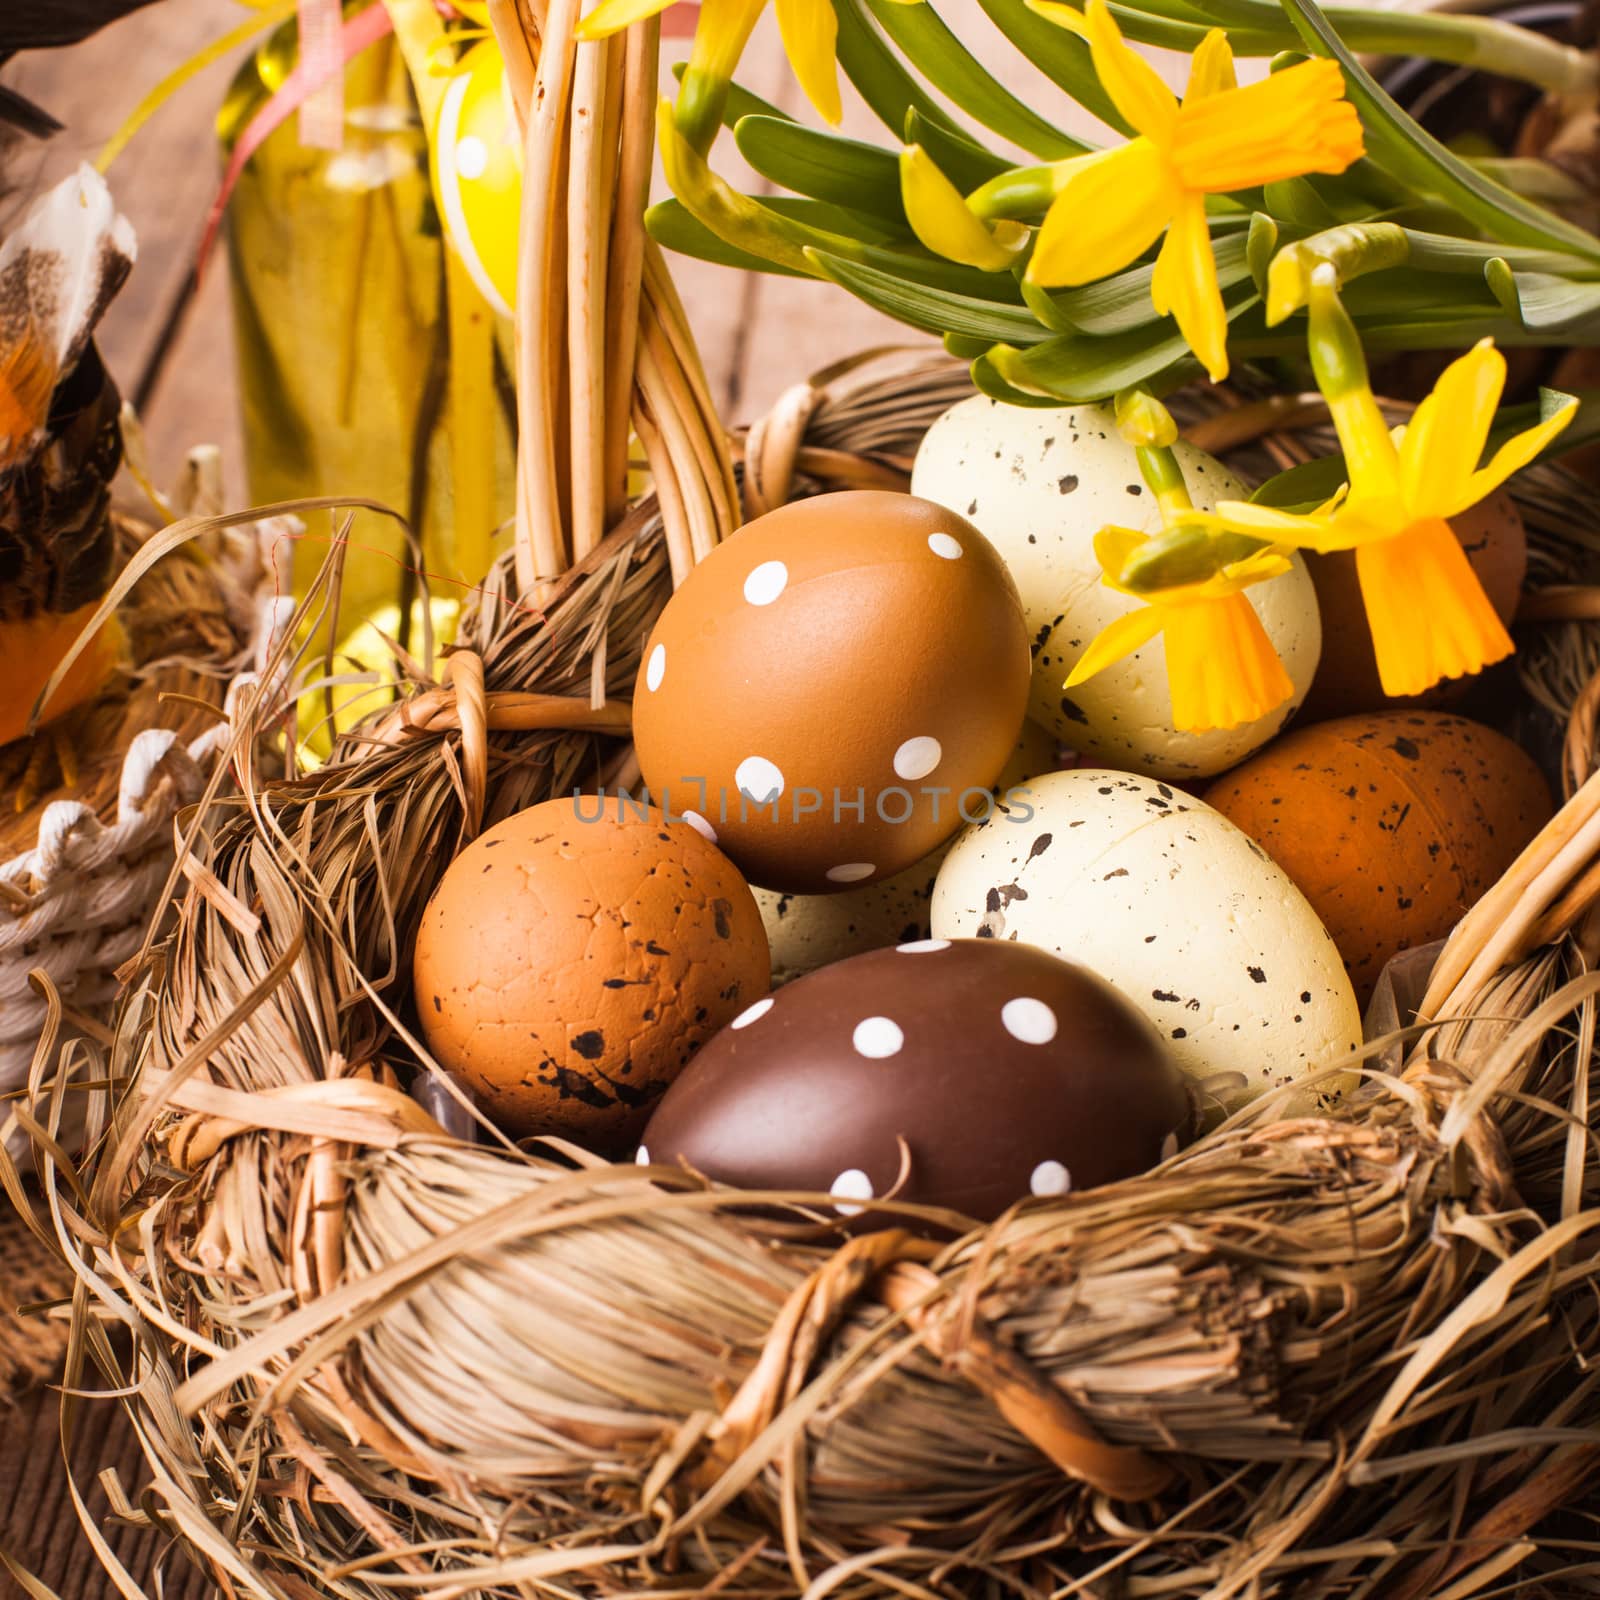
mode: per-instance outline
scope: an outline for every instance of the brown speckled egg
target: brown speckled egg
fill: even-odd
[[[1497,732],[1450,714],[1412,710],[1351,717],[1296,730],[1209,787],[1206,801],[1265,848],[1300,889],[1329,929],[1363,1003],[1387,960],[1399,951],[1441,938],[1502,873],[1551,813],[1549,789],[1530,756]]]
[[[768,991],[769,948],[756,902],[732,863],[690,825],[595,798],[559,798],[517,813],[483,834],[454,860],[424,911],[415,949],[412,981],[423,1032],[437,1061],[463,1078],[491,1117],[512,1136],[557,1132],[596,1147],[613,1149],[634,1138],[669,1083],[716,1030]]]
[[[734,1187],[829,1193],[840,1216],[856,1216],[873,1197],[948,1208],[986,1220],[1028,1196],[1053,1197],[1139,1174],[1169,1154],[1188,1136],[1193,1110],[1184,1081],[1153,1030],[1134,1007],[1094,974],[1030,946],[983,940],[924,940],[857,956],[807,975],[744,1011],[705,1048],[663,1099],[646,1128],[640,1162],[688,1167]]]
[[[1352,551],[1307,554],[1307,564],[1313,578],[1322,619],[1322,653],[1318,669],[1299,716],[1300,723],[1325,720],[1354,713],[1404,707],[1440,707],[1459,699],[1477,680],[1473,677],[1446,680],[1414,699],[1392,699],[1383,693]],[[1527,563],[1526,531],[1515,501],[1503,489],[1452,520],[1452,526],[1490,600],[1502,620],[1509,622],[1518,606]]]
[[[712,553],[673,596],[648,640],[634,699],[634,730],[641,768],[652,795],[716,840],[752,881],[779,890],[818,893],[888,878],[919,860],[958,829],[961,795],[986,789],[1007,761],[1023,719],[1029,680],[1028,641],[1016,589],[993,547],[957,514],[907,495],[863,491],[828,495],[793,503],[750,523]]]

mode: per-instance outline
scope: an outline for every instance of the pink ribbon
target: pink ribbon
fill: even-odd
[[[379,2],[342,23],[333,57],[318,64],[316,76],[303,55],[278,89],[249,122],[235,143],[218,193],[209,212],[197,259],[196,278],[203,272],[230,196],[246,164],[270,135],[326,83],[341,75],[347,62],[392,31],[388,12]]]
[[[297,0],[299,60],[309,79],[319,86],[307,94],[299,110],[299,139],[305,147],[333,151],[342,149],[344,132],[344,58],[341,50],[342,10],[340,0]]]

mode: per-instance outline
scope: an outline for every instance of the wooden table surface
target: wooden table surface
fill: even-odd
[[[108,176],[139,237],[139,265],[101,328],[101,347],[126,396],[138,396],[157,482],[171,482],[194,443],[221,446],[232,500],[245,505],[226,271],[219,259],[191,295],[192,262],[219,176],[212,119],[241,52],[199,75],[162,109],[119,158]],[[163,0],[71,50],[20,56],[5,69],[4,81],[48,107],[68,127],[49,143],[12,146],[0,177],[0,230],[40,188],[96,154],[148,88],[201,46],[235,26],[247,13],[227,0]],[[720,269],[678,260],[673,268],[697,332],[714,394],[730,421],[755,416],[787,386],[845,353],[914,337],[828,285],[781,278],[741,277]],[[23,1394],[0,1412],[0,1550],[64,1600],[95,1600],[116,1593],[81,1533],[62,1461],[56,1395],[46,1390]],[[97,1475],[111,1467],[134,1501],[146,1480],[138,1448],[114,1401],[88,1405],[72,1455],[74,1477],[127,1569],[151,1592],[176,1600],[199,1600],[213,1590],[153,1533],[110,1524]],[[739,77],[750,88],[790,110],[802,112],[769,14],[753,40]],[[847,128],[863,136],[885,137],[859,103],[848,111]],[[749,188],[764,186],[725,149],[718,164]],[[0,1598],[30,1593],[0,1562]],[[993,46],[985,49],[1003,76],[1026,70]],[[1044,84],[1060,116],[1071,117],[1074,108]],[[668,41],[667,59],[687,53],[683,40]]]

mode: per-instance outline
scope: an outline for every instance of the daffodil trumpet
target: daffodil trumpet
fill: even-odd
[[[1223,524],[1269,541],[1324,552],[1352,549],[1383,690],[1388,696],[1415,696],[1443,679],[1472,674],[1512,653],[1514,646],[1450,527],[1450,519],[1471,508],[1542,452],[1573,421],[1578,401],[1569,397],[1537,425],[1513,436],[1480,464],[1507,375],[1504,358],[1487,338],[1451,364],[1405,426],[1391,431],[1372,391],[1360,339],[1339,297],[1335,268],[1327,262],[1315,268],[1307,291],[1311,363],[1343,448],[1348,482],[1335,497],[1312,513],[1292,513],[1253,503],[1222,503],[1214,514]]]
[[[1060,4],[1034,5],[1034,9],[1086,38],[1100,83],[1136,137],[1116,148],[1055,163],[1046,180],[1056,188],[1027,269],[1028,280],[1043,287],[1077,287],[1118,273],[1162,240],[1151,284],[1151,301],[1158,315],[1170,315],[1214,382],[1228,375],[1227,321],[1207,219],[1206,198],[1316,173],[1340,175],[1364,153],[1364,141],[1357,110],[1344,96],[1344,77],[1338,64],[1325,58],[1300,62],[1251,85],[1238,86],[1228,36],[1214,28],[1194,52],[1187,87],[1180,103],[1150,64],[1125,44],[1105,0],[1088,0],[1082,15]]]
[[[1248,539],[1239,559],[1219,565],[1212,557],[1202,578],[1146,593],[1131,588],[1125,575],[1154,546],[1210,545],[1218,536],[1215,516],[1195,511],[1172,447],[1177,432],[1169,413],[1145,392],[1132,390],[1116,397],[1119,432],[1136,450],[1142,475],[1160,507],[1164,531],[1153,536],[1111,525],[1096,534],[1095,549],[1105,586],[1145,604],[1110,623],[1091,643],[1064,683],[1069,690],[1162,635],[1174,728],[1184,732],[1202,732],[1252,723],[1292,698],[1294,687],[1245,590],[1289,572],[1292,562],[1278,550]]]

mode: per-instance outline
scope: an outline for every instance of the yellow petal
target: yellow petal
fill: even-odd
[[[1339,539],[1341,531],[1334,514],[1324,511],[1312,513],[1295,513],[1252,502],[1225,501],[1218,504],[1214,513],[1222,525],[1237,532],[1269,539],[1289,546],[1324,551],[1348,547]]]
[[[600,4],[580,20],[576,30],[577,39],[588,41],[598,39],[619,31],[639,21],[661,13],[672,4],[674,0],[601,0]]]
[[[899,164],[903,206],[913,231],[924,246],[943,257],[988,271],[1000,271],[1012,265],[1017,247],[1007,248],[967,204],[957,188],[919,144],[902,148]],[[1028,231],[1004,222],[1000,226],[1015,235],[1018,246],[1026,241]]]
[[[841,122],[842,110],[836,64],[837,16],[829,0],[775,0],[775,9],[784,49],[798,82],[818,114],[832,126]]]
[[[1148,535],[1120,525],[1108,525],[1097,531],[1093,541],[1094,552],[1108,586],[1120,587],[1118,581],[1128,556],[1148,539]]]
[[[1479,462],[1505,382],[1506,362],[1487,338],[1447,367],[1429,395],[1418,405],[1399,445],[1402,490],[1407,506],[1415,517],[1449,516],[1451,506],[1460,509],[1459,501]]]
[[[1193,54],[1188,82],[1183,99],[1183,105],[1191,105],[1209,96],[1237,87],[1233,53],[1225,32],[1220,29],[1211,29]]]
[[[695,30],[687,72],[724,84],[731,79],[765,4],[765,0],[703,0]]]
[[[1448,523],[1435,517],[1417,523],[1397,537],[1363,544],[1356,549],[1357,571],[1384,693],[1393,696],[1417,695],[1443,679],[1476,672],[1513,652],[1512,642]]]
[[[1063,687],[1072,688],[1139,649],[1159,632],[1163,625],[1162,609],[1154,606],[1144,606],[1112,621],[1092,642],[1073,668]]]
[[[1180,200],[1157,261],[1151,284],[1152,303],[1160,315],[1173,315],[1184,337],[1214,383],[1220,383],[1228,376],[1227,317],[1219,286],[1203,198],[1191,193]]]
[[[1123,146],[1091,157],[1075,169],[1046,214],[1027,273],[1029,281],[1046,287],[1083,285],[1111,274],[1131,264],[1152,245],[1170,219],[1179,196],[1161,155],[1151,141],[1140,137]]]
[[[1168,608],[1164,627],[1168,684],[1175,729],[1199,732],[1238,726],[1258,720],[1291,698],[1295,689],[1251,602],[1239,593]]]
[[[1085,29],[1098,78],[1120,114],[1140,133],[1162,142],[1170,138],[1178,116],[1178,101],[1153,67],[1124,42],[1105,0],[1088,0],[1084,13]]]
[[[1543,422],[1515,436],[1500,447],[1486,466],[1470,476],[1463,488],[1461,496],[1443,515],[1453,516],[1475,505],[1517,472],[1534,460],[1572,421],[1577,413],[1579,401],[1572,399]]]
[[[1322,59],[1300,63],[1250,85],[1185,100],[1172,135],[1171,150],[1175,170],[1185,187],[1222,194],[1310,173],[1341,173],[1363,154],[1363,135],[1357,111],[1345,98],[1343,76],[1336,62]]]
[[[1233,592],[1282,576],[1292,569],[1293,564],[1287,556],[1274,549],[1266,549],[1228,565],[1214,582]]]
[[[1029,9],[1045,19],[1082,38],[1087,38],[1087,24],[1081,12],[1075,7],[1060,0],[1025,0]]]

